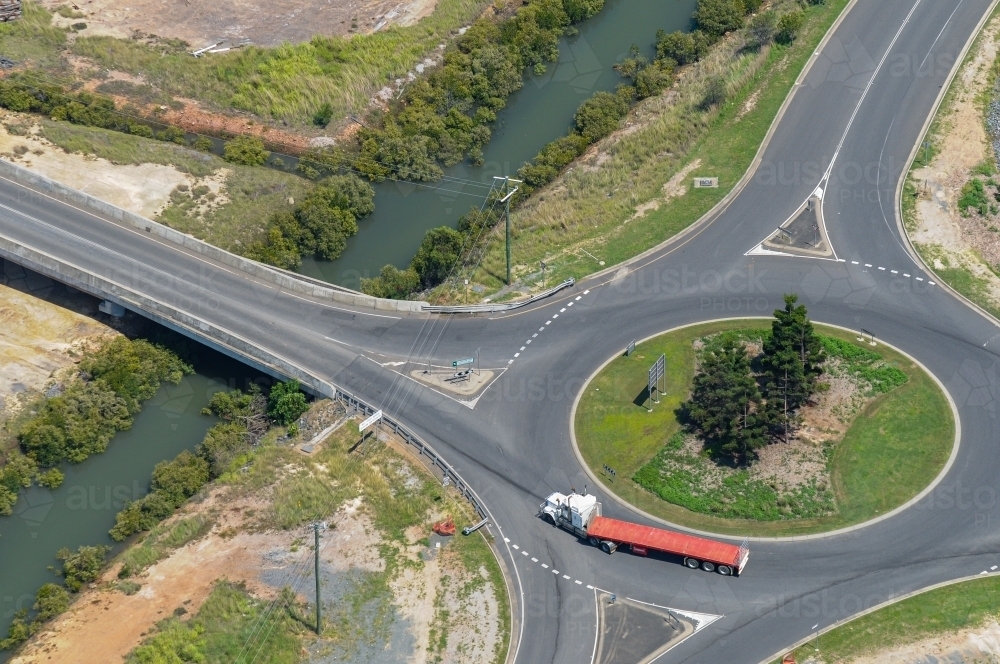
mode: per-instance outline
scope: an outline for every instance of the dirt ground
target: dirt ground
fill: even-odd
[[[53,377],[73,366],[78,359],[76,355],[81,348],[104,337],[116,334],[114,330],[85,315],[86,307],[91,304],[88,298],[82,298],[77,312],[35,297],[26,292],[36,288],[44,290],[52,288],[51,282],[43,277],[29,276],[18,266],[0,261],[3,270],[0,274],[0,420],[15,413],[25,398],[42,390]]]
[[[301,601],[314,602],[312,573],[298,573],[302,569],[310,570],[314,553],[304,529],[260,531],[258,517],[270,507],[265,497],[238,493],[236,489],[221,487],[212,490],[203,500],[187,503],[172,520],[196,514],[208,515],[214,522],[208,534],[180,548],[132,579],[142,585],[134,595],[126,595],[113,587],[120,566],[111,566],[98,584],[92,584],[68,610],[32,639],[11,664],[119,662],[144,639],[156,623],[183,606],[188,615],[195,615],[219,578],[245,584],[251,593],[266,600],[275,598],[283,586],[290,585],[298,592]],[[498,598],[484,570],[468,570],[448,546],[450,539],[428,534],[429,526],[411,528],[400,554],[409,560],[390,583],[395,618],[388,644],[362,644],[358,653],[342,653],[335,643],[304,637],[305,662],[405,662],[409,664],[446,663],[491,664],[500,634]],[[359,497],[341,506],[322,535],[320,550],[324,604],[334,601],[353,575],[385,570],[379,547],[384,543]],[[441,650],[434,635],[447,634],[447,645]]]
[[[224,40],[234,46],[245,40],[259,46],[276,46],[286,42],[295,43],[307,41],[316,35],[342,35],[374,32],[390,25],[410,25],[433,12],[437,0],[289,0],[276,4],[258,2],[250,0],[41,0],[41,5],[52,11],[65,4],[83,15],[72,18],[56,17],[56,24],[68,26],[83,21],[88,25],[80,34],[128,38],[137,32],[184,40],[194,48],[202,48]]]
[[[950,664],[995,664],[1000,661],[1000,624],[993,621],[980,627],[932,637],[907,645],[886,649],[867,656],[851,659],[849,664],[933,664],[946,662]],[[806,659],[804,664],[833,664],[820,657]]]
[[[1000,280],[988,265],[1000,266],[1000,234],[989,229],[996,223],[973,213],[964,218],[958,211],[957,202],[963,185],[969,180],[972,169],[986,158],[992,159],[990,143],[984,125],[982,109],[975,99],[986,90],[989,83],[989,70],[997,55],[1000,32],[1000,19],[994,19],[985,29],[974,56],[959,72],[960,91],[943,117],[937,143],[939,152],[927,167],[915,170],[911,176],[921,193],[917,203],[917,228],[910,233],[911,240],[918,245],[928,247],[941,258],[933,259],[932,267],[939,269],[948,265],[965,267],[988,284],[990,298],[1000,307]]]
[[[126,210],[152,219],[167,206],[171,192],[182,183],[194,187],[197,179],[171,166],[155,164],[119,165],[104,159],[76,153],[67,153],[57,146],[37,135],[37,125],[24,136],[12,135],[2,123],[31,121],[31,117],[0,111],[0,157],[75,189],[82,191]]]

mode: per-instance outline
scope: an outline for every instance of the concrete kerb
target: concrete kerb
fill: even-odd
[[[570,436],[573,450],[580,464],[591,480],[621,506],[648,519],[678,530],[702,536],[739,541],[747,540],[761,542],[792,542],[821,539],[849,533],[875,524],[892,517],[915,505],[937,487],[950,471],[957,457],[961,439],[961,422],[957,407],[951,395],[940,380],[919,361],[897,347],[880,340],[883,344],[911,361],[929,376],[944,394],[952,411],[955,425],[955,435],[951,453],[945,465],[928,486],[910,500],[887,513],[861,523],[830,531],[804,535],[780,537],[746,537],[723,534],[691,528],[671,522],[642,510],[621,498],[602,482],[589,466],[580,451],[575,433],[575,417],[580,400],[591,382],[606,366],[619,357],[620,353],[611,356],[589,376],[575,397],[570,416]],[[768,317],[740,317],[706,320],[677,327],[651,335],[637,342],[637,346],[652,339],[695,326],[739,320],[772,320]],[[817,321],[811,321],[816,324],[856,334],[856,330]]]
[[[995,325],[1000,327],[1000,320],[987,311],[958,292],[925,263],[913,245],[903,222],[901,203],[905,183],[913,169],[913,164],[935,118],[961,67],[966,64],[966,57],[988,21],[993,17],[1000,0],[993,0],[988,11],[986,12],[967,42],[950,73],[947,81],[943,84],[933,107],[927,118],[907,161],[908,167],[903,170],[897,184],[895,195],[895,213],[898,231],[904,242],[904,247],[916,265],[935,277],[939,286],[941,286],[955,297]]]
[[[845,620],[837,621],[830,625],[815,632],[792,645],[782,649],[768,658],[761,660],[758,664],[769,664],[780,659],[786,654],[833,630],[850,623],[860,618],[905,600],[945,587],[984,578],[981,574],[962,577],[948,581],[942,582],[895,597],[885,602],[861,611]]]
[[[794,98],[796,93],[822,51],[846,17],[859,0],[851,0],[828,30],[794,83],[774,119],[751,164],[740,180],[726,196],[695,222],[677,234],[655,246],[637,255],[581,279],[580,281],[598,279],[608,274],[641,261],[701,231],[726,209],[747,185],[761,163],[764,154],[779,124]]]
[[[206,257],[212,260],[237,269],[253,277],[273,284],[289,291],[353,306],[385,311],[393,311],[409,313],[421,313],[426,302],[394,300],[377,298],[272,267],[241,257],[156,222],[130,212],[82,192],[71,188],[0,158],[0,173],[26,184],[43,190],[76,203],[103,215],[128,224],[139,230],[154,234],[160,238]]]

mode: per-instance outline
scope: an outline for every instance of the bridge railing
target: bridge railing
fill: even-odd
[[[435,450],[404,426],[391,417],[383,415],[381,421],[385,427],[389,429],[414,449],[418,455],[429,459],[432,465],[440,469],[447,481],[459,491],[473,506],[482,519],[490,519],[491,517],[478,496],[466,482]],[[335,397],[364,415],[369,416],[375,413],[376,409],[353,395],[335,386]]]

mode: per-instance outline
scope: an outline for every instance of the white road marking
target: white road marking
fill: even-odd
[[[584,293],[584,295],[589,294],[590,291],[589,290],[585,290]],[[579,299],[578,297],[577,299]]]
[[[578,585],[582,585],[582,581],[578,580],[574,580],[574,583]]]
[[[894,274],[898,274],[898,271],[896,270],[891,270],[891,273]]]
[[[559,573],[559,571],[554,569],[552,571],[553,573],[558,575]]]
[[[536,558],[532,557],[531,560],[533,563],[537,563],[539,561]]]
[[[577,296],[575,299],[575,301],[578,301],[582,299],[582,296]]]
[[[548,565],[543,563],[541,566],[545,569],[548,569],[549,567]]]
[[[552,322],[552,320],[550,320],[545,323],[546,327],[547,326],[551,324]]]
[[[563,575],[563,578],[570,581],[571,577],[567,575]]]
[[[525,551],[521,551],[522,555],[527,556],[525,557],[529,556],[529,553]]]
[[[928,281],[928,284],[934,286],[932,285],[936,285],[936,283],[932,281]]]
[[[880,267],[879,265],[878,270],[885,271],[886,268],[881,266]]]
[[[566,311],[566,310],[565,306],[564,308],[560,309],[560,313],[562,313]]]
[[[865,264],[865,267],[870,268],[873,266],[870,264]]]
[[[520,351],[524,351],[526,347],[527,346],[522,346],[521,348],[520,346]],[[527,342],[527,343],[531,343],[529,342],[531,341]]]
[[[508,361],[508,363],[509,365],[513,363],[514,360],[512,359]]]
[[[910,278],[911,276],[910,274],[906,273],[904,273],[903,276],[907,278]]]
[[[858,265],[860,263],[857,261],[852,261],[850,262],[854,265]]]
[[[510,542],[509,538],[504,538],[505,543],[510,543]]]
[[[554,319],[558,318],[559,314],[555,314],[551,317]]]
[[[518,545],[514,544],[511,546],[516,550],[518,550],[520,547]]]
[[[573,306],[574,302],[569,302],[567,306],[569,307]]]
[[[515,358],[519,357],[520,353],[518,352],[519,353],[515,353],[514,356]]]
[[[916,280],[919,281],[923,281],[923,278],[919,277],[916,277]]]

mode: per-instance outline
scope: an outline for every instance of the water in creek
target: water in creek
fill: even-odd
[[[579,104],[599,90],[614,90],[623,80],[612,66],[626,57],[633,43],[652,56],[656,30],[689,30],[697,0],[608,0],[600,14],[578,26],[579,34],[561,40],[559,63],[549,63],[545,75],[526,74],[525,86],[511,97],[506,108],[500,113],[482,167],[472,167],[466,162],[445,170],[446,178],[438,182],[417,184],[388,181],[375,185],[375,213],[359,223],[359,233],[349,240],[344,254],[335,261],[303,261],[302,273],[357,290],[362,277],[375,277],[383,265],[390,263],[405,269],[428,229],[444,225],[457,227],[458,219],[472,207],[480,205],[494,176],[515,175],[518,168],[536,155],[543,145],[567,133]]]
[[[115,545],[107,534],[124,502],[146,495],[153,467],[160,461],[172,459],[183,450],[193,450],[216,419],[199,413],[216,391],[237,388],[245,389],[251,380],[267,386],[271,381],[244,365],[206,348],[199,348],[194,362],[196,373],[186,377],[177,385],[164,385],[155,396],[144,404],[131,429],[117,434],[103,454],[96,455],[79,464],[62,464],[66,480],[56,491],[36,486],[22,492],[11,516],[0,516],[0,637],[4,636],[16,610],[33,606],[35,592],[43,583],[60,581],[47,566],[60,567],[55,553],[64,546],[74,550],[81,545]],[[0,661],[6,661],[6,653],[0,653]]]

